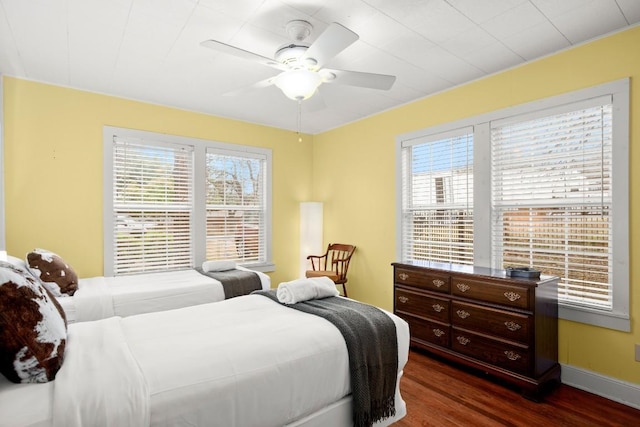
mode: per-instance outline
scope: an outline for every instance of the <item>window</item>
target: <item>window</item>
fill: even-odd
[[[536,118],[520,117],[501,122],[492,123],[493,195],[493,256],[499,266],[520,266],[531,267],[560,277],[559,296],[565,303],[582,305],[607,310],[612,310],[611,255],[611,219],[612,113],[611,96],[590,101],[593,106],[570,105],[562,108],[567,111]]]
[[[402,212],[403,260],[417,261],[422,260],[473,265],[473,138],[472,129],[461,129],[447,135],[436,135],[408,142],[402,146],[402,191],[403,205]]]
[[[207,259],[234,259],[254,263],[264,259],[265,223],[264,187],[265,181],[265,156],[251,156],[225,153],[218,150],[208,149],[207,158]]]
[[[528,266],[561,278],[558,291],[560,318],[626,331],[629,331],[629,270],[628,203],[629,181],[628,162],[629,140],[629,80],[625,79],[595,87],[498,111],[398,137],[398,184],[401,195],[398,205],[400,259],[405,262],[421,259],[412,248],[421,245],[421,234],[406,226],[408,209],[415,200],[432,198],[436,204],[447,204],[447,191],[452,192],[447,181],[456,175],[434,176],[433,188],[413,186],[408,192],[405,187],[413,166],[408,149],[420,141],[433,141],[440,134],[471,126],[473,143],[473,167],[468,181],[477,183],[467,194],[472,194],[473,230],[472,262],[477,265],[501,269],[507,266]],[[449,251],[454,252],[459,241],[449,238]],[[441,261],[436,257],[427,253],[426,259]],[[429,228],[437,228],[437,223],[430,223]]]
[[[113,142],[113,214],[114,275],[152,271],[188,268],[194,266],[193,237],[193,147],[166,144],[130,138],[114,137]]]
[[[272,271],[270,242],[271,150],[123,129],[105,127],[104,134],[104,191],[105,276],[196,267],[207,259],[228,259],[261,271]]]

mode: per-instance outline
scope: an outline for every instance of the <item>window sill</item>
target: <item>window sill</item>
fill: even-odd
[[[271,272],[275,271],[275,264],[273,263],[263,263],[259,264],[240,264],[241,266],[251,270],[259,271],[264,273]]]
[[[630,332],[630,318],[628,314],[612,312],[608,313],[596,310],[559,303],[559,318],[562,319],[615,330],[626,332]]]

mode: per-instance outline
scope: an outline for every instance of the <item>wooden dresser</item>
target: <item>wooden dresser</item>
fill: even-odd
[[[543,386],[552,381],[560,382],[560,366],[557,361],[558,345],[557,318],[557,277],[543,276],[538,279],[507,277],[505,271],[478,267],[424,262],[419,264],[393,263],[394,273],[394,312],[409,323],[412,345],[503,379],[521,388],[525,397],[538,401],[541,397]]]

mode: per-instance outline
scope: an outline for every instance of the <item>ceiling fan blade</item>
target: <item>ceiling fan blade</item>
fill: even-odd
[[[344,26],[334,22],[326,29],[306,51],[301,57],[301,61],[312,62],[311,59],[315,60],[315,65],[309,68],[316,70],[328,61],[359,39],[358,35]]]
[[[243,95],[257,89],[265,88],[271,85],[273,85],[277,76],[276,76],[257,82],[251,85],[246,86],[226,92],[221,95],[223,96],[238,96]]]
[[[323,79],[327,83],[332,83],[356,86],[360,87],[383,90],[389,90],[393,85],[396,79],[396,76],[380,74],[341,70],[329,69],[321,69],[321,75],[325,75],[328,73],[335,75],[335,79]]]
[[[207,40],[199,43],[204,47],[238,57],[244,59],[260,63],[264,65],[284,71],[288,70],[289,68],[283,64],[278,62],[273,59],[265,57],[255,53],[248,51],[214,40]]]

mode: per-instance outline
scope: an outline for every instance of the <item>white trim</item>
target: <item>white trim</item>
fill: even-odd
[[[491,268],[491,227],[486,225],[491,224],[491,151],[483,147],[490,147],[491,139],[491,134],[489,122],[483,122],[474,127],[474,154],[473,158],[474,164],[474,184],[473,188],[474,206],[473,214],[474,228],[474,264],[481,267]]]
[[[561,364],[562,375],[562,383],[594,394],[640,410],[640,385],[624,381],[570,365]]]
[[[265,250],[266,262],[262,264],[243,265],[258,271],[266,272],[275,271],[275,265],[272,258],[272,153],[270,149],[173,135],[108,126],[103,126],[103,226],[104,254],[104,276],[113,275],[114,250],[110,237],[109,230],[113,230],[113,196],[106,197],[113,189],[112,165],[113,161],[113,137],[134,138],[144,140],[151,140],[165,144],[178,145],[189,145],[193,147],[194,153],[194,174],[205,170],[206,156],[206,150],[219,150],[225,154],[234,153],[243,154],[250,153],[264,158],[267,166],[266,199],[265,223],[266,227],[266,246]],[[206,195],[204,179],[194,178],[194,204],[195,208],[193,221],[194,236],[206,236]],[[196,238],[194,242],[194,260],[196,267],[206,260],[206,241]]]
[[[5,177],[4,156],[4,112],[3,108],[4,102],[3,79],[3,75],[0,73],[0,251],[6,251],[5,219]]]
[[[395,226],[395,260],[400,261],[402,258],[402,243],[403,239],[402,232],[402,219],[403,211],[402,200],[403,196],[402,191],[402,175],[403,171],[402,164],[402,141],[404,140],[397,136],[395,147],[395,196],[395,213],[396,217]]]

